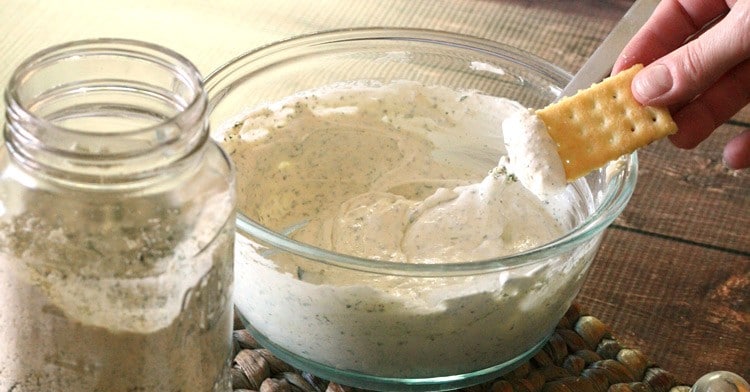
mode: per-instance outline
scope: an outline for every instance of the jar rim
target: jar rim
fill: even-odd
[[[26,76],[37,67],[72,55],[79,56],[87,54],[104,53],[111,55],[126,55],[153,61],[157,60],[156,55],[162,55],[161,61],[155,61],[161,65],[168,66],[188,78],[191,85],[195,87],[195,93],[190,101],[183,108],[174,115],[160,122],[143,127],[137,127],[120,131],[107,133],[100,135],[115,137],[149,132],[160,127],[180,121],[180,117],[185,113],[194,111],[196,107],[201,105],[206,96],[202,75],[194,64],[188,59],[176,51],[160,45],[144,41],[124,38],[94,38],[68,42],[48,47],[37,52],[20,63],[11,75],[6,88],[4,96],[7,110],[14,110],[20,115],[38,125],[50,129],[72,135],[91,135],[90,131],[61,126],[36,114],[23,104],[17,90]]]
[[[209,139],[207,120],[207,98],[201,74],[192,62],[177,52],[159,45],[138,40],[117,38],[96,38],[69,42],[49,47],[30,56],[15,69],[5,90],[6,116],[4,143],[17,163],[32,170],[51,174],[49,178],[59,181],[106,187],[110,184],[131,183],[135,187],[140,180],[151,178],[167,167],[189,166],[195,161],[189,157],[198,156]],[[120,111],[110,118],[127,119],[148,113],[148,123],[127,122],[125,126],[114,127],[104,126],[75,127],[59,122],[56,116],[59,111],[73,119],[87,119],[89,114],[103,112],[106,119],[113,107]],[[122,170],[126,161],[131,169]],[[45,112],[49,107],[58,111]]]
[[[619,172],[608,178],[604,195],[596,209],[581,222],[562,236],[551,242],[514,254],[482,260],[434,264],[402,263],[351,256],[300,242],[260,224],[251,219],[241,211],[237,211],[236,227],[238,235],[248,234],[274,247],[308,259],[339,267],[380,274],[427,277],[468,275],[501,271],[540,263],[558,253],[572,250],[601,232],[612,223],[625,207],[635,188],[638,166],[637,153],[633,152],[627,156]],[[210,73],[206,79],[205,86],[209,99],[209,115],[227,92],[227,86],[238,80],[240,74],[247,67],[271,54],[285,53],[296,48],[355,42],[362,44],[386,40],[423,43],[472,52],[479,52],[512,61],[551,78],[564,85],[572,78],[571,74],[544,59],[515,47],[477,37],[449,32],[426,29],[377,27],[330,30],[298,36],[266,45],[247,52],[231,60]],[[607,176],[605,168],[599,170],[600,175]]]

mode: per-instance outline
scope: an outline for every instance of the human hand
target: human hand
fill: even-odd
[[[621,53],[613,69],[614,74],[639,62],[647,66],[633,79],[632,90],[635,98],[644,105],[668,106],[678,127],[678,132],[669,137],[673,144],[681,148],[693,148],[705,139],[718,127],[750,102],[750,0],[662,0],[648,21],[638,32]],[[731,168],[737,169],[750,167],[750,130],[746,130],[727,142],[723,155],[725,163]]]

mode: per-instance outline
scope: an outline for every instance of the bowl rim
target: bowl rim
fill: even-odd
[[[600,204],[594,211],[575,227],[553,241],[518,253],[489,259],[460,262],[431,264],[421,263],[403,263],[352,256],[324,249],[292,239],[254,221],[238,210],[236,221],[237,236],[247,234],[273,247],[312,260],[339,267],[372,273],[403,276],[436,277],[470,275],[502,271],[542,262],[560,253],[570,251],[598,234],[611,224],[626,206],[635,188],[638,166],[637,152],[626,155],[620,170],[610,177],[606,172],[606,167],[598,170],[606,179],[605,192]],[[415,28],[366,27],[329,30],[296,36],[262,46],[235,57],[212,72],[206,77],[204,85],[209,98],[209,118],[217,100],[221,100],[227,92],[226,88],[214,91],[225,80],[255,62],[268,56],[301,47],[316,46],[354,42],[397,41],[428,44],[483,54],[514,62],[561,83],[563,87],[573,77],[567,71],[529,52],[501,43],[478,37],[445,31]]]

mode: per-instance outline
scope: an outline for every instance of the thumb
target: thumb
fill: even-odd
[[[750,1],[737,3],[725,18],[696,38],[646,67],[635,76],[632,86],[633,94],[638,101],[646,105],[675,106],[685,104],[704,91],[729,70],[750,56]]]

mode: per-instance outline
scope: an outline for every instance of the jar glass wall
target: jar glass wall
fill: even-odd
[[[231,348],[231,303],[234,220],[234,181],[232,168],[226,156],[207,136],[206,99],[200,74],[186,59],[166,49],[137,41],[103,39],[70,43],[39,52],[18,67],[6,91],[5,145],[0,154],[0,297],[4,303],[0,318],[0,390],[47,391],[229,391],[228,364]]]

